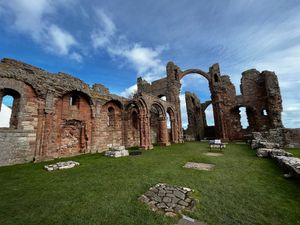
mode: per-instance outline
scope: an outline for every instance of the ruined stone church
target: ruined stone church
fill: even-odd
[[[111,94],[107,88],[100,84],[95,84],[91,87],[79,79],[67,74],[61,73],[53,74],[25,63],[10,59],[2,59],[0,65],[0,107],[4,96],[12,96],[13,100],[12,110],[9,127],[0,129],[0,165],[5,165],[63,157],[86,153],[95,153],[107,150],[109,145],[122,145],[128,147],[137,146],[144,149],[152,149],[154,144],[165,145],[184,142],[184,138],[191,140],[199,140],[211,137],[226,140],[244,140],[254,131],[266,131],[270,129],[283,128],[281,119],[282,103],[277,76],[272,72],[266,71],[260,72],[254,69],[246,71],[242,74],[241,85],[241,95],[237,95],[234,86],[227,75],[221,75],[218,63],[212,65],[207,72],[197,69],[182,70],[170,61],[166,67],[166,77],[149,83],[141,78],[137,80],[137,93],[130,99]],[[199,99],[191,93],[186,93],[189,128],[184,131],[182,126],[179,95],[181,87],[181,78],[192,73],[205,77],[208,81],[211,94],[211,101],[201,103]],[[215,126],[211,127],[207,126],[204,110],[212,103]],[[247,129],[242,129],[239,111],[240,107],[245,107],[249,124]],[[166,126],[169,117],[170,128]]]

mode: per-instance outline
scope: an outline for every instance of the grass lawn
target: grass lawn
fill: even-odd
[[[157,147],[153,150],[143,152],[142,156],[133,156],[117,159],[104,157],[103,154],[85,155],[71,158],[81,163],[78,167],[68,170],[49,172],[44,171],[42,166],[51,162],[19,165],[0,168],[0,225],[7,225],[59,225],[63,224],[78,225],[87,224],[144,225],[175,224],[178,218],[169,218],[152,212],[142,203],[137,200],[139,196],[145,192],[152,186],[158,183],[165,183],[193,188],[199,192],[200,202],[195,210],[188,215],[194,218],[203,221],[210,225],[258,224],[265,225],[300,225],[300,180],[284,180],[282,172],[273,160],[257,158],[254,151],[250,149],[248,145],[230,144],[225,148],[223,157],[213,157],[204,155],[208,150],[207,143],[192,142],[165,147]],[[216,164],[215,170],[210,172],[187,169],[182,167],[187,161],[211,163]],[[293,150],[294,155],[299,155],[300,150]]]

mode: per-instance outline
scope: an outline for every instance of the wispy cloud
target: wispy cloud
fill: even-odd
[[[51,52],[59,55],[68,56],[73,59],[77,61],[81,61],[81,57],[79,53],[74,50],[70,50],[74,47],[79,46],[73,35],[64,29],[60,27],[51,21],[50,17],[55,15],[57,9],[60,5],[60,1],[54,2],[50,0],[11,0],[9,1],[4,1],[0,3],[0,9],[5,11],[2,16],[11,15],[12,19],[13,18],[10,24],[11,28],[18,32],[29,36],[36,42]]]
[[[137,42],[129,42],[125,35],[118,33],[116,26],[110,17],[105,13],[101,10],[97,9],[96,12],[98,16],[99,22],[99,26],[92,32],[91,37],[92,43],[94,48],[100,50],[104,50],[108,52],[112,57],[117,57],[124,60],[128,64],[136,71],[138,76],[141,76],[148,81],[152,81],[161,77],[165,72],[165,66],[162,62],[160,58],[161,54],[167,48],[164,46],[159,46],[155,48],[146,47],[141,44]],[[120,94],[124,95],[130,95],[132,90],[133,92],[136,88],[133,86],[128,88]]]

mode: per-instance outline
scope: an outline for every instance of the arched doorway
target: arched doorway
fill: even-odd
[[[49,122],[56,125],[58,135],[54,136],[58,139],[57,153],[49,152],[46,154],[59,154],[59,156],[65,156],[76,155],[81,153],[85,153],[90,151],[92,143],[91,144],[92,136],[91,138],[92,126],[92,102],[90,97],[84,93],[79,91],[70,91],[72,92],[65,93],[62,97],[56,104],[56,110],[57,120],[51,121]]]
[[[176,119],[175,114],[173,109],[169,107],[167,110],[167,124],[168,134],[168,138],[169,142],[174,143],[178,143],[178,136],[176,124]]]
[[[138,106],[135,102],[131,102],[125,107],[126,117],[126,126],[124,130],[125,142],[126,147],[136,147],[141,145],[141,138],[140,131],[141,127],[140,116],[140,111]]]
[[[163,107],[159,103],[155,103],[151,105],[150,112],[150,139],[152,144],[155,145],[159,144],[162,145],[168,145],[169,143],[168,138],[168,134],[166,117],[166,113]]]

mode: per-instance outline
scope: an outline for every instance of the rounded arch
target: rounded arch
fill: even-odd
[[[150,109],[150,113],[151,111],[151,110],[155,110],[159,113],[159,117],[166,119],[166,111],[164,107],[161,103],[155,101],[155,102],[152,103]]]
[[[210,75],[207,73],[199,69],[188,69],[179,74],[179,80],[180,80],[185,76],[189,74],[194,74],[192,73],[198,74],[204,77],[209,81],[210,81]]]
[[[139,113],[141,106],[138,102],[134,101],[131,101],[125,105],[124,108],[126,112],[132,111],[134,109],[138,110]]]
[[[66,92],[60,97],[64,98],[66,96],[70,96],[72,98],[73,96],[74,100],[79,98],[80,97],[84,98],[89,104],[90,105],[94,105],[94,103],[91,97],[87,94],[83,92],[77,90],[74,90]],[[70,101],[71,103],[71,100]]]
[[[111,100],[110,100],[106,102],[105,103],[103,106],[111,104],[118,107],[118,108],[122,110],[123,108],[124,110],[124,106],[121,102],[121,101],[113,99]]]

